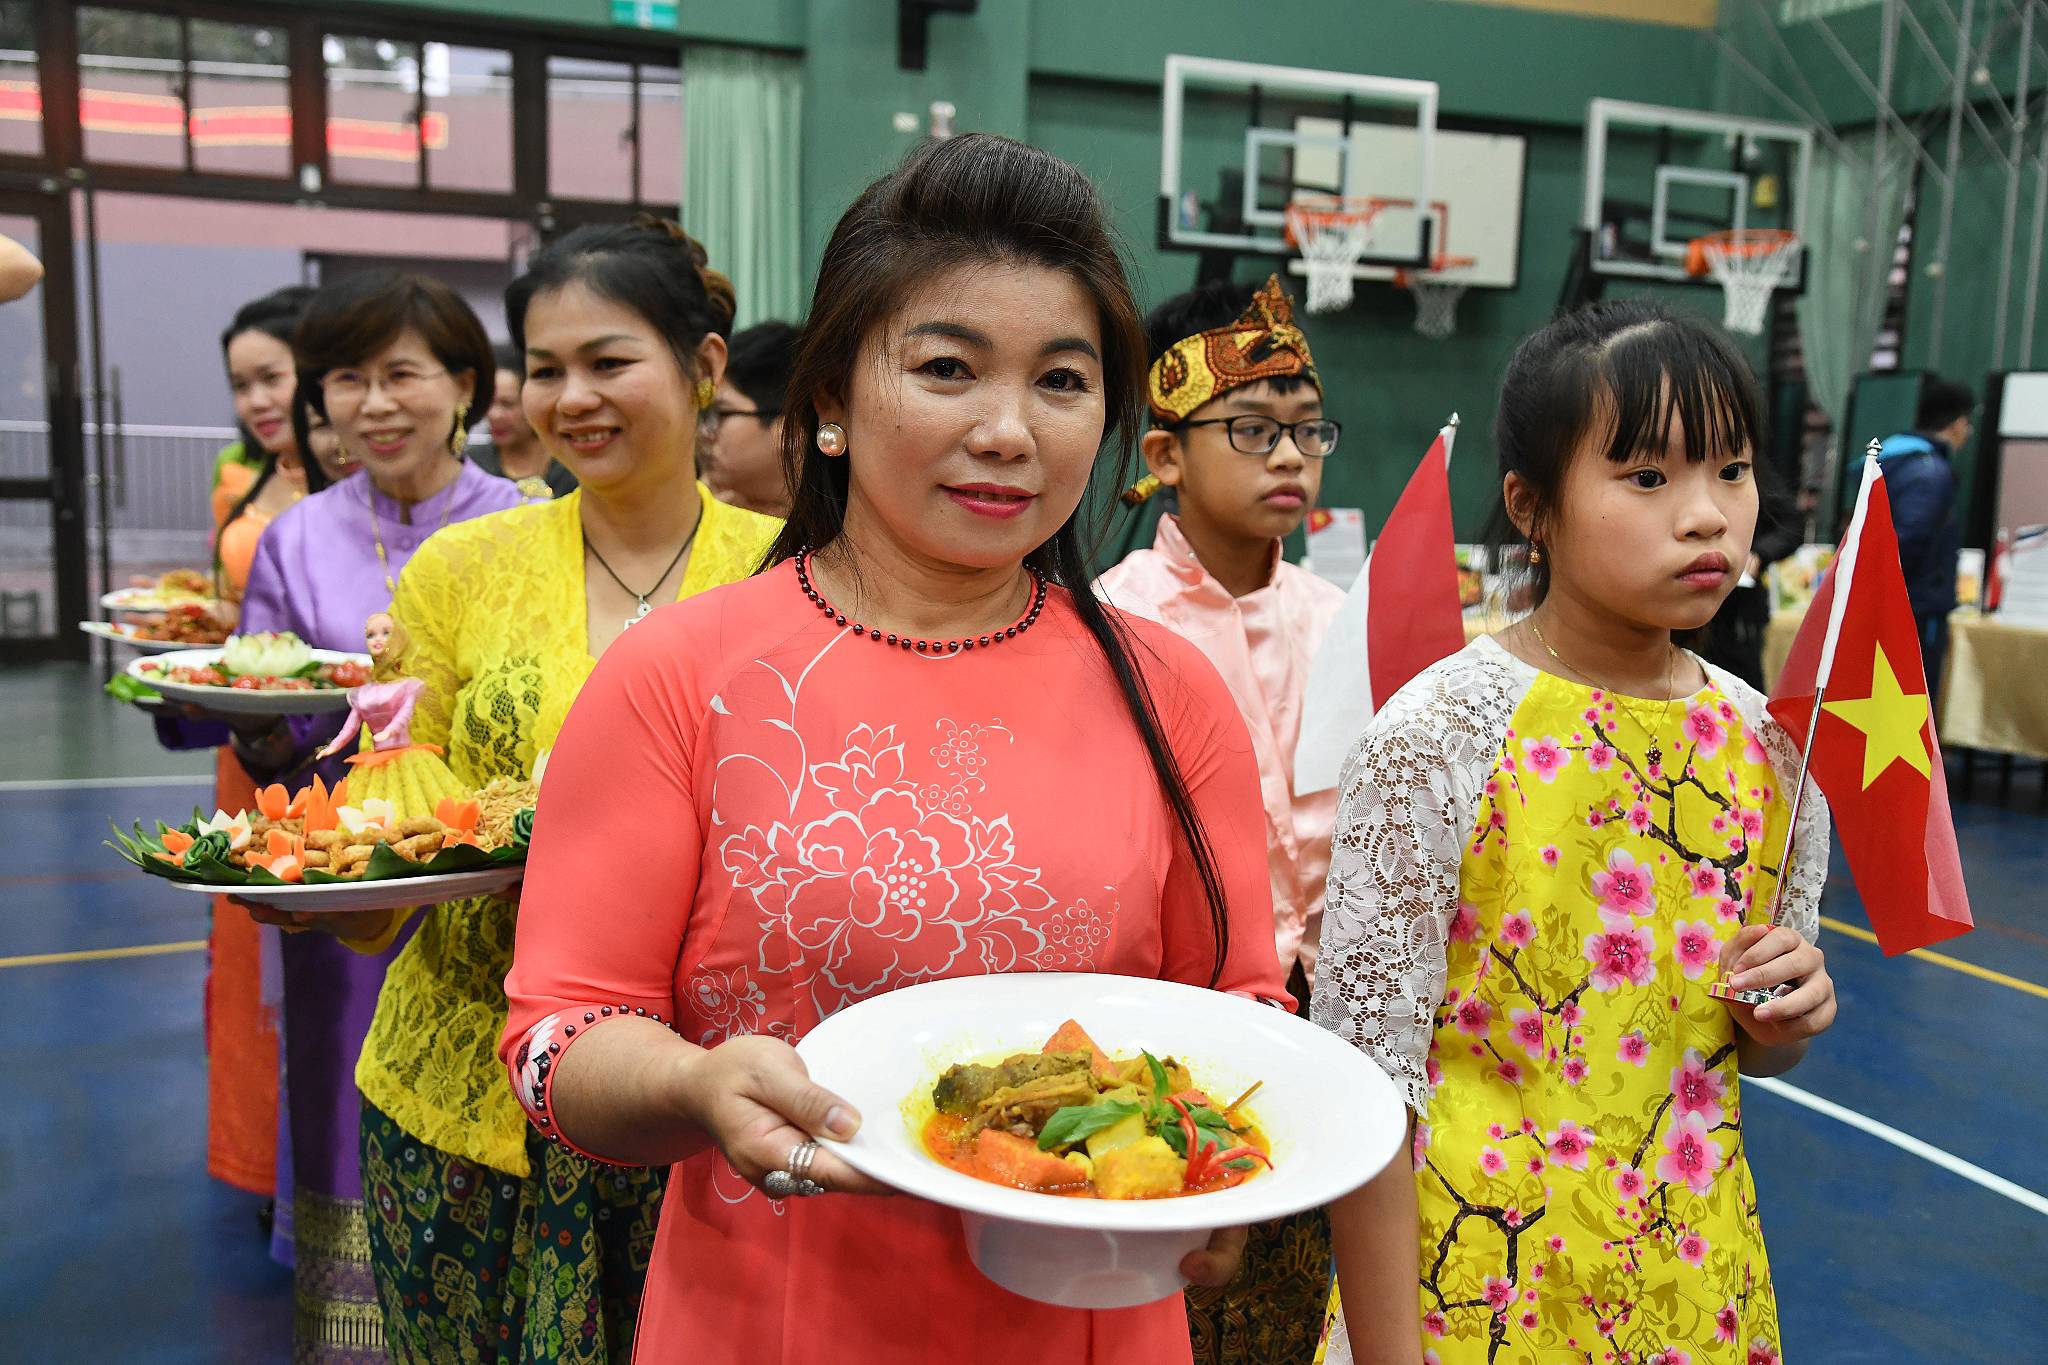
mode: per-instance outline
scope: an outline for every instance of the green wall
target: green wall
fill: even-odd
[[[1154,244],[1160,117],[1158,82],[1169,51],[1426,78],[1441,83],[1443,122],[1512,120],[1529,138],[1520,284],[1512,291],[1471,290],[1460,305],[1459,335],[1437,343],[1413,333],[1413,300],[1387,285],[1364,285],[1352,310],[1306,323],[1338,415],[1347,423],[1346,447],[1326,473],[1324,502],[1364,507],[1373,524],[1382,519],[1437,426],[1455,409],[1463,421],[1453,480],[1460,535],[1477,537],[1497,500],[1489,432],[1499,371],[1519,338],[1549,318],[1563,283],[1580,192],[1581,120],[1593,95],[1697,105],[1709,92],[1708,36],[1666,26],[1581,19],[1433,0],[1299,0],[1256,7],[1233,0],[995,0],[973,16],[934,15],[925,72],[895,70],[894,0],[813,0],[806,31],[804,186],[808,270],[850,197],[914,146],[918,135],[894,133],[889,117],[944,98],[958,105],[957,127],[1020,136],[1075,163],[1103,189],[1128,247],[1140,300],[1148,306],[1194,282],[1195,257],[1160,252]],[[1189,134],[1240,142],[1241,115],[1193,102]],[[1272,264],[1249,256],[1239,263],[1239,276],[1253,279]],[[1718,295],[1685,290],[1681,301],[1718,309]]]

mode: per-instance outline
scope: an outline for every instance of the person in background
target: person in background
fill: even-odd
[[[325,416],[313,407],[310,396],[302,390],[294,394],[292,419],[294,433],[300,449],[308,456],[308,481],[310,491],[316,491],[347,478],[360,468],[360,464],[342,445],[339,435]]]
[[[43,266],[36,256],[20,243],[0,234],[0,303],[11,302],[24,296],[40,282],[44,275]]]
[[[1698,642],[1699,652],[1707,661],[1725,669],[1760,691],[1768,691],[1769,681],[1764,675],[1764,644],[1772,612],[1771,592],[1765,577],[1770,566],[1791,555],[1802,543],[1803,514],[1769,474],[1770,464],[1760,461],[1755,470],[1760,510],[1750,552],[1738,580]]]
[[[260,536],[242,607],[243,631],[290,631],[315,648],[359,652],[366,619],[389,609],[403,565],[437,529],[521,504],[518,489],[463,460],[469,429],[489,407],[494,363],[483,326],[455,291],[426,276],[374,269],[346,277],[316,293],[293,339],[299,386],[364,469],[285,510]],[[353,1074],[392,949],[374,957],[353,953],[325,933],[292,933],[281,937],[295,1281],[294,1360],[359,1362],[384,1360],[382,1322],[368,1260],[369,1241],[358,1157],[361,1105]],[[307,717],[159,717],[159,733],[175,748],[232,741],[237,759],[256,782],[304,786],[316,770],[330,786],[348,772],[340,755],[314,766],[314,754],[335,736],[341,715]]]
[[[545,449],[523,411],[521,393],[525,377],[525,359],[513,343],[495,343],[492,350],[496,365],[493,397],[487,415],[490,443],[471,448],[470,460],[486,472],[515,482],[529,498],[561,497],[578,487],[574,473]]]
[[[1951,460],[1972,435],[1975,397],[1967,387],[1931,374],[1923,385],[1913,431],[1893,435],[1882,443],[1879,456],[1898,538],[1901,565],[1919,635],[1925,675],[1931,693],[1938,694],[1947,647],[1947,617],[1955,607],[1960,534],[1955,505],[1955,476]]]
[[[238,438],[216,454],[210,495],[213,527],[217,537],[259,481],[270,482],[274,456],[289,448],[295,470],[298,452],[290,422],[290,410],[297,379],[290,346],[293,332],[315,290],[304,286],[287,286],[255,299],[237,312],[221,339],[235,405]],[[264,509],[273,516],[284,507],[285,486],[274,486]],[[293,471],[286,472],[292,493],[305,492]]]
[[[1346,596],[1341,589],[1283,559],[1281,540],[1299,527],[1319,495],[1324,462],[1337,449],[1340,425],[1324,416],[1323,383],[1277,277],[1256,289],[1225,280],[1163,302],[1148,318],[1150,429],[1141,440],[1149,475],[1124,500],[1139,500],[1161,486],[1174,492],[1179,510],[1160,517],[1152,547],[1137,550],[1102,576],[1096,589],[1112,606],[1159,621],[1199,648],[1222,675],[1245,719],[1260,772],[1278,961],[1297,999],[1306,1004],[1312,982],[1336,801],[1334,789],[1298,798],[1293,791],[1294,757],[1308,667]],[[1187,1296],[1195,1361],[1308,1365],[1314,1354],[1330,1277],[1327,1215],[1314,1210],[1250,1230],[1244,1274],[1226,1289],[1191,1289]]]
[[[711,400],[735,303],[730,286],[680,228],[651,220],[577,229],[540,252],[506,293],[506,319],[527,360],[522,399],[546,452],[576,469],[580,486],[562,498],[452,527],[420,550],[401,577],[395,611],[412,633],[408,672],[426,684],[411,722],[414,742],[446,744],[449,767],[465,786],[531,778],[594,663],[648,610],[746,577],[775,538],[781,523],[715,501],[692,478],[699,418]],[[419,932],[389,970],[357,1069],[365,1186],[400,1191],[370,1214],[370,1255],[395,1363],[626,1365],[664,1184],[658,1171],[596,1164],[547,1142],[526,1123],[495,1054],[508,1009],[503,987],[518,909],[512,895],[445,903],[423,912]],[[409,915],[324,915],[318,925],[375,952]],[[574,1304],[582,1330],[566,1331],[561,1307]]]
[[[787,516],[791,501],[782,452],[784,396],[794,360],[799,330],[789,322],[768,320],[733,336],[728,365],[704,422],[707,437],[699,443],[699,472],[714,497],[730,504],[779,518]]]
[[[204,1012],[208,1076],[207,1166],[210,1176],[232,1186],[270,1198],[289,1189],[289,1176],[279,1183],[279,1049],[275,1013],[263,1004],[261,932],[248,913],[228,897],[213,898]],[[216,583],[222,601],[239,602],[261,528],[304,495],[307,484],[288,414],[296,378],[289,341],[312,291],[289,288],[252,300],[237,311],[220,338],[242,449],[259,452],[257,472],[242,474],[239,493],[223,512],[217,506]],[[256,786],[225,743],[216,748],[215,808],[233,811],[253,805]]]

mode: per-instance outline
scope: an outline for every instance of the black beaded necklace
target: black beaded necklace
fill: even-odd
[[[1031,602],[1022,616],[1008,627],[985,634],[949,640],[931,640],[890,633],[852,621],[829,602],[810,581],[809,565],[813,552],[807,545],[799,551],[794,562],[799,584],[806,597],[837,625],[843,628],[850,625],[857,636],[865,636],[875,642],[936,656],[950,655],[982,647],[991,647],[1022,634],[1037,620],[1045,604],[1048,592],[1046,580],[1036,571],[1026,567],[1034,585]]]

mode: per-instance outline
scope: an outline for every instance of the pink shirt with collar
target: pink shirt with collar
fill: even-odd
[[[1301,723],[1301,705],[1312,659],[1346,597],[1340,588],[1281,558],[1276,542],[1273,571],[1266,586],[1236,598],[1201,564],[1172,514],[1160,518],[1153,547],[1136,551],[1101,576],[1097,593],[1119,609],[1158,621],[1193,643],[1221,673],[1247,724],[1258,765],[1267,820],[1268,865],[1274,900],[1276,949],[1284,971],[1298,961],[1313,983],[1335,808],[1334,788],[1302,797],[1293,796],[1293,757]]]

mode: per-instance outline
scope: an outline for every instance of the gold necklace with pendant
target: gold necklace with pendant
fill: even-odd
[[[1556,663],[1592,686],[1601,689],[1619,705],[1648,737],[1646,756],[1651,767],[1661,767],[1663,755],[1657,731],[1632,708],[1623,694],[1592,679],[1583,671],[1568,664],[1547,641],[1537,623],[1530,617],[1528,624],[1539,642]],[[1668,695],[1675,685],[1675,672],[1679,651],[1673,646],[1665,690]],[[1675,698],[1668,697],[1657,708],[1655,720],[1661,724]]]

